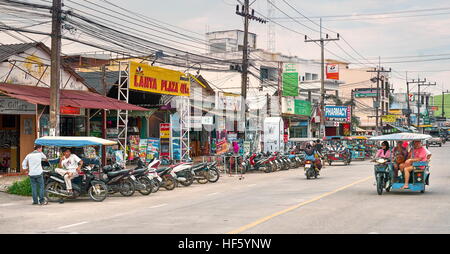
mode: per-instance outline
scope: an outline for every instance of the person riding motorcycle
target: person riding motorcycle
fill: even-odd
[[[322,167],[321,161],[317,152],[314,148],[309,142],[306,146],[305,150],[305,154],[306,154],[305,160],[309,160],[313,162],[315,165],[315,167],[319,172]]]

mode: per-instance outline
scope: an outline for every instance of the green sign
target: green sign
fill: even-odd
[[[298,72],[292,72],[290,73],[283,73],[282,79],[283,85],[282,96],[298,96]]]
[[[310,116],[311,114],[311,102],[307,101],[299,100],[295,100],[295,114],[299,115]]]

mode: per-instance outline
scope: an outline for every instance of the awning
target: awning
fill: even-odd
[[[112,141],[95,137],[85,137],[79,136],[75,137],[67,136],[45,136],[35,140],[35,144],[40,145],[47,146],[70,147],[78,147],[87,146],[92,145],[90,146],[107,145],[116,145],[117,143],[116,141]]]
[[[148,109],[130,104],[111,98],[103,96],[99,94],[87,91],[71,90],[60,90],[60,106],[68,106],[80,108],[117,110],[128,110],[147,111]],[[50,88],[11,84],[4,83],[0,83],[0,92],[6,93],[5,95],[18,99],[26,101],[33,104],[50,105]]]

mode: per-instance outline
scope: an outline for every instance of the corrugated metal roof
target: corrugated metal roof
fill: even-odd
[[[14,55],[22,53],[27,50],[36,46],[38,44],[36,43],[21,43],[19,44],[4,44],[0,45],[0,62],[2,62],[6,60],[10,57]]]

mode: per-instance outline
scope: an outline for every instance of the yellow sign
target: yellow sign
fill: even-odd
[[[190,96],[190,82],[188,77],[184,73],[155,66],[151,66],[147,64],[134,62],[130,61],[129,66],[129,88],[135,90],[162,94],[166,94],[180,96]]]
[[[388,111],[390,112],[389,113],[393,115],[402,115],[402,110],[398,109],[392,109]]]
[[[381,117],[383,122],[391,123],[396,122],[398,116],[394,115],[384,115],[382,116]]]

